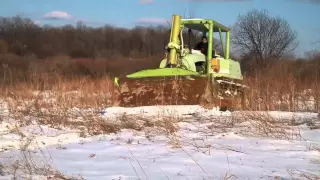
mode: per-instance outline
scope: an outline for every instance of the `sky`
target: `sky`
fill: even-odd
[[[293,29],[298,33],[299,46],[297,50],[299,54],[319,48],[320,44],[315,44],[316,40],[320,40],[320,0],[93,0],[56,0],[52,1],[46,0],[12,0],[8,1],[3,1],[0,7],[0,16],[8,17],[17,15],[30,18],[36,23],[41,24],[61,25],[81,21],[89,25],[96,26],[107,24],[130,28],[136,25],[148,25],[167,24],[173,14],[177,14],[195,17],[196,18],[208,18],[213,19],[227,26],[231,26],[236,20],[239,14],[244,14],[250,10],[255,9],[267,9],[270,15],[282,17],[288,21]]]

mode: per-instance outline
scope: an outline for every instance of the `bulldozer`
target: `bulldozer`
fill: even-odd
[[[227,27],[211,19],[184,19],[181,15],[173,14],[170,32],[170,38],[168,44],[165,49],[165,57],[160,62],[158,68],[152,69],[147,69],[123,76],[114,78],[113,105],[123,107],[151,106],[162,105],[199,105],[205,108],[219,107],[221,111],[238,109],[245,106],[245,92],[246,86],[242,84],[243,80],[240,64],[238,61],[230,59],[230,29]],[[185,43],[183,33],[187,28],[189,35],[193,31],[197,31],[204,36],[208,37],[208,44],[207,53],[203,54],[200,50],[193,49]],[[214,45],[214,33],[219,33],[221,46],[222,55],[217,54]]]

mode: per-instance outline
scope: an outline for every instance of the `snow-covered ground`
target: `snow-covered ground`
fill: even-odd
[[[113,107],[102,110],[83,110],[74,108],[70,110],[70,114],[91,114],[90,116],[74,117],[73,122],[85,121],[87,123],[76,126],[49,126],[54,122],[40,121],[35,117],[30,124],[19,125],[4,106],[2,110],[0,130],[0,179],[9,179],[14,176],[22,178],[30,175],[35,179],[55,174],[54,179],[58,179],[58,172],[67,176],[78,178],[97,180],[104,179],[204,179],[277,179],[293,179],[318,179],[320,175],[320,116],[316,113],[268,112],[220,112],[215,109],[207,110],[197,106],[156,106],[152,107],[124,108]],[[98,133],[88,133],[94,130]],[[82,129],[87,128],[91,130],[86,131]],[[29,121],[34,117],[28,117]],[[87,119],[92,117],[96,120]]]

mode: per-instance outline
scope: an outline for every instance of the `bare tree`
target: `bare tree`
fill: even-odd
[[[280,17],[273,17],[268,14],[267,10],[250,10],[247,14],[243,15],[239,15],[237,20],[232,30],[232,41],[236,48],[240,50],[242,55],[250,55],[254,57],[257,63],[263,66],[266,65],[267,60],[271,58],[279,58],[286,54],[291,53],[297,47],[298,43],[296,40],[297,36],[296,32],[292,30],[288,22]]]

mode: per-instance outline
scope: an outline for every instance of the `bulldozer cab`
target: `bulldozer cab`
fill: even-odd
[[[230,43],[229,45],[230,37],[230,29],[213,20],[209,19],[181,19],[181,26],[188,29],[189,36],[189,42],[188,46],[191,47],[190,38],[190,34],[194,31],[201,32],[203,36],[207,37],[208,43],[208,47],[207,52],[205,55],[208,59],[221,56],[216,53],[216,49],[214,47],[214,40],[213,36],[215,33],[219,33],[221,46],[222,48],[223,56],[225,59],[229,59],[229,49]],[[225,40],[223,40],[223,34],[225,34]]]
[[[211,19],[184,19],[179,15],[172,15],[172,23],[169,42],[167,48],[166,66],[164,67],[178,67],[187,65],[191,65],[185,68],[198,73],[201,75],[209,75],[212,71],[212,61],[216,58],[220,58],[220,55],[227,60],[229,59],[230,43],[230,29]],[[207,38],[206,53],[202,55],[201,51],[194,49],[191,45],[191,34],[193,30],[201,34]],[[218,55],[215,48],[214,35],[215,33],[219,33],[222,54]],[[187,28],[188,30],[189,43],[184,43],[186,42],[184,38],[183,33]],[[164,60],[159,68],[163,68]],[[222,36],[225,35],[225,38]]]

